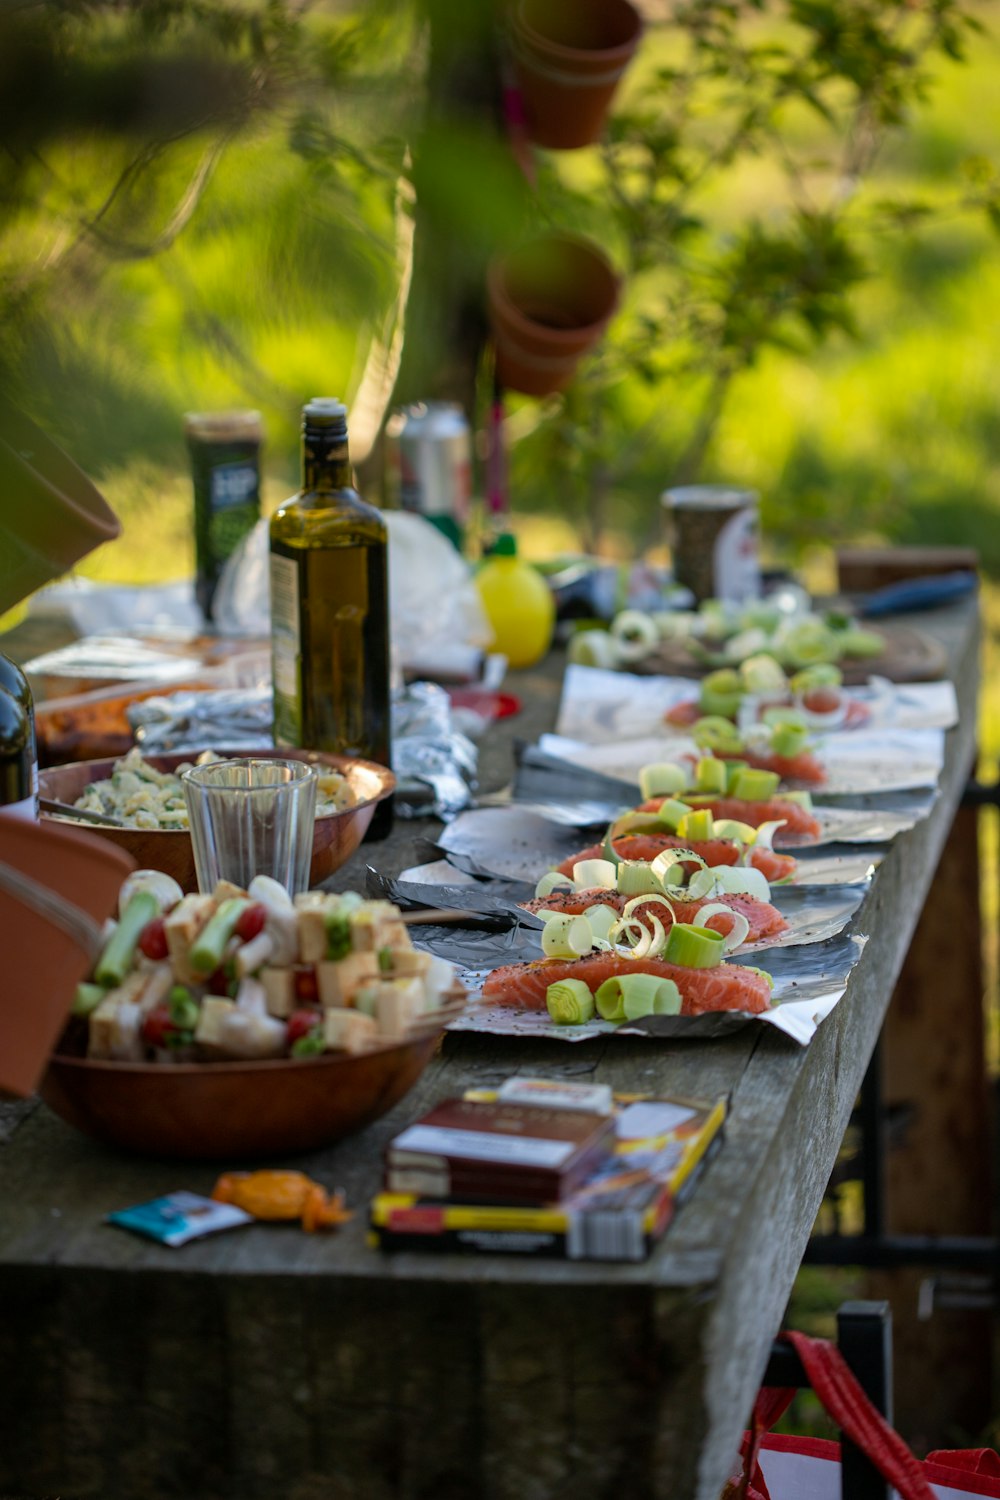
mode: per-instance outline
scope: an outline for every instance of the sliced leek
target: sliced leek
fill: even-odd
[[[690,810],[686,803],[667,796],[661,804],[657,812],[657,820],[660,827],[665,827],[674,833],[679,826]]]
[[[756,841],[758,831],[753,826],[739,820],[731,819],[720,819],[715,822],[714,828],[715,836],[721,838],[738,842],[744,845],[752,844]]]
[[[621,1004],[626,1021],[634,1021],[649,1015],[676,1015],[681,1013],[682,999],[678,985],[671,979],[659,979],[655,975],[622,975],[619,981],[621,988]],[[639,980],[655,980],[655,985],[638,985]]]
[[[595,999],[588,986],[581,979],[566,979],[549,985],[546,994],[546,1006],[551,1019],[558,1025],[582,1024],[592,1019],[595,1013]]]
[[[692,810],[682,821],[678,828],[678,835],[686,840],[697,841],[703,841],[713,838],[713,818],[710,810]]]
[[[595,944],[610,943],[610,934],[619,919],[619,912],[614,907],[599,903],[586,908],[583,915],[589,923]]]
[[[661,883],[649,863],[644,861],[623,861],[619,865],[617,871],[617,891],[626,896],[638,896],[645,893],[656,892],[661,889]]]
[[[639,773],[639,785],[644,801],[659,796],[670,797],[685,790],[688,779],[687,774],[683,768],[673,763],[654,763],[643,767]]]
[[[714,967],[721,961],[725,948],[724,939],[720,933],[691,924],[677,923],[669,931],[664,956],[666,961],[680,966],[699,969]]]
[[[593,937],[590,925],[586,918],[562,913],[549,915],[541,934],[541,946],[546,957],[562,959],[574,959],[589,953],[593,946]]]
[[[786,819],[767,821],[758,827],[754,841],[755,849],[773,849],[773,839],[778,830],[785,826]]]
[[[698,926],[715,932],[714,928],[708,929],[708,924],[711,918],[721,915],[730,919],[730,925],[723,934],[723,945],[725,953],[731,952],[745,941],[750,929],[750,924],[746,917],[723,902],[712,902],[698,909]]]
[[[597,888],[616,890],[618,858],[614,862],[603,859],[593,859],[576,862],[573,867],[573,886],[578,890]]]
[[[737,751],[741,748],[741,740],[738,730],[730,721],[719,716],[708,716],[696,721],[692,731],[692,738],[699,749],[715,751],[723,755]]]
[[[699,793],[714,795],[725,793],[726,788],[726,767],[725,762],[714,757],[703,757],[697,762],[696,773],[695,790]]]
[[[573,880],[556,870],[550,870],[543,875],[537,883],[535,890],[535,898],[544,898],[559,890],[573,891],[574,887]]]
[[[737,799],[749,801],[766,801],[774,796],[780,783],[780,776],[774,772],[745,767],[734,777],[731,786],[731,794]]]
[[[774,754],[786,758],[792,758],[802,753],[806,746],[808,739],[808,731],[805,726],[783,723],[774,728],[771,741],[771,748]]]

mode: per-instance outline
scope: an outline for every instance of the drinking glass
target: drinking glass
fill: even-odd
[[[182,778],[188,812],[199,891],[209,894],[220,880],[228,880],[245,889],[255,875],[264,874],[276,879],[292,895],[307,888],[313,841],[316,792],[316,768],[299,761],[256,757],[231,759],[190,768]]]

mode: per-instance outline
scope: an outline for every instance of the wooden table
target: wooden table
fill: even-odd
[[[968,604],[919,619],[947,645],[962,710],[962,724],[950,733],[940,798],[931,816],[892,847],[856,920],[870,939],[843,1000],[805,1051],[765,1028],[748,1027],[723,1041],[672,1043],[615,1037],[572,1046],[455,1035],[394,1114],[354,1140],[299,1162],[362,1207],[378,1183],[381,1149],[392,1132],[439,1098],[519,1071],[606,1080],[617,1088],[732,1097],[726,1144],[653,1258],[637,1266],[375,1252],[366,1245],[363,1215],[334,1238],[258,1226],[170,1252],[104,1225],[106,1212],[180,1186],[208,1191],[216,1169],[127,1159],[80,1137],[41,1107],[13,1112],[0,1161],[0,1367],[8,1379],[0,1410],[0,1494],[108,1500],[229,1500],[547,1500],[618,1496],[633,1500],[715,1500],[728,1471],[868,1061],[973,759],[977,665],[977,612]],[[555,667],[514,679],[528,706],[509,731],[529,737],[552,724],[557,697]],[[390,841],[361,851],[393,872],[412,861],[412,839],[431,830],[423,823],[400,826]],[[484,783],[496,786],[509,774],[509,734],[497,730],[483,746]]]

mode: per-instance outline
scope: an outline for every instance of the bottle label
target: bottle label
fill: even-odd
[[[740,603],[760,597],[760,578],[757,543],[757,519],[755,507],[747,506],[734,514],[721,528],[715,540],[713,552],[714,574],[714,594],[720,599],[735,603]]]
[[[31,796],[19,801],[0,805],[0,816],[8,816],[31,821],[38,821],[38,808],[35,796]]]
[[[298,568],[295,560],[270,553],[270,584],[273,686],[274,700],[274,739],[277,746],[298,747],[302,746],[301,633],[301,622]]]

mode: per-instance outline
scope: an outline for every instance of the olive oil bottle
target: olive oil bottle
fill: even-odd
[[[302,489],[275,512],[270,523],[270,571],[275,744],[364,757],[388,766],[390,758],[389,633],[387,577],[387,531],[379,511],[365,503],[352,485],[345,406],[337,400],[316,397],[304,407],[302,422]],[[391,825],[391,806],[383,802],[376,810],[369,837],[385,836]]]

